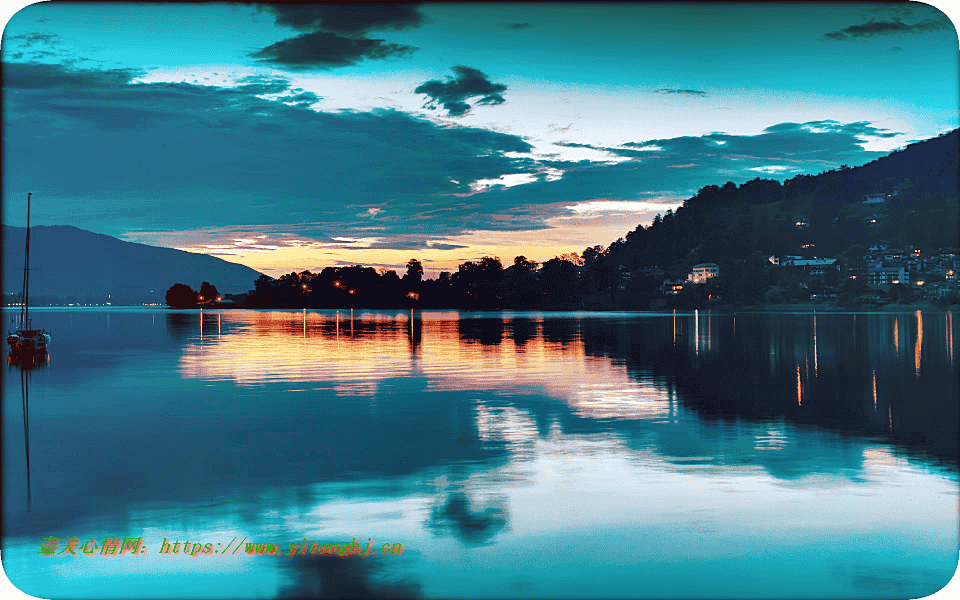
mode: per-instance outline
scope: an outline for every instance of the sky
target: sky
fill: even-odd
[[[399,269],[412,257],[423,262],[427,277],[490,254],[509,264],[519,254],[538,261],[612,242],[709,185],[821,172],[844,164],[854,166],[960,126],[958,39],[954,23],[939,9],[921,3],[486,3],[345,5],[278,5],[251,3],[43,3],[29,5],[7,18],[0,50],[3,66],[3,224],[24,226],[26,192],[33,192],[32,225],[70,225],[132,241],[211,254],[273,275],[350,264]]]

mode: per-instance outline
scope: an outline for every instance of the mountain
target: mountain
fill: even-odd
[[[206,255],[124,241],[70,226],[35,226],[31,230],[30,279],[30,296],[37,304],[69,302],[137,305],[153,302],[164,303],[165,292],[175,283],[184,283],[197,290],[203,281],[213,283],[221,294],[240,293],[253,289],[255,281],[261,274],[251,268]],[[2,225],[2,290],[4,294],[18,294],[21,292],[26,228]]]
[[[720,263],[722,272],[736,272],[731,267],[752,254],[835,257],[842,253],[884,241],[897,248],[920,248],[925,255],[941,248],[958,247],[958,175],[960,171],[960,131],[956,130],[915,144],[856,168],[845,166],[815,175],[798,175],[785,181],[757,179],[738,185],[731,182],[704,187],[677,209],[656,218],[651,226],[639,226],[622,240],[612,243],[606,257],[627,270],[658,267],[673,277],[684,276],[695,263]],[[864,203],[865,197],[876,193],[888,197],[879,204]]]

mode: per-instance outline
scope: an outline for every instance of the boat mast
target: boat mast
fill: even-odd
[[[30,232],[30,200],[32,193],[28,193],[27,214],[26,245],[25,251],[24,278],[22,295],[21,324],[21,328],[29,328],[28,315],[28,293],[29,287],[28,283],[29,275],[29,254]]]

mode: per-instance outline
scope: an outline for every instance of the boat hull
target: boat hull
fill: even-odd
[[[42,330],[25,330],[13,333],[7,335],[7,340],[9,351],[11,356],[34,356],[45,355],[47,352],[47,347],[51,340],[51,336],[46,332]]]

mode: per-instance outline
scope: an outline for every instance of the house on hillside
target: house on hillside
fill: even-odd
[[[685,282],[681,279],[674,280],[670,279],[665,279],[661,287],[662,294],[666,296],[678,294],[683,288]]]
[[[888,199],[889,195],[884,193],[878,194],[869,194],[863,196],[863,204],[877,204],[884,203]]]
[[[828,270],[834,270],[839,272],[839,265],[836,259],[821,259],[815,258],[813,259],[795,259],[791,261],[791,265],[800,269],[810,275],[822,275]]]
[[[715,277],[719,275],[719,266],[713,263],[701,263],[693,267],[693,271],[687,276],[687,282],[698,284],[706,282],[710,278]]]
[[[903,266],[892,267],[891,265],[886,267],[876,267],[868,269],[867,278],[868,285],[879,286],[887,286],[897,283],[909,285],[909,271]]]
[[[889,249],[884,252],[883,257],[884,261],[898,261],[904,259],[904,251],[901,249]]]

